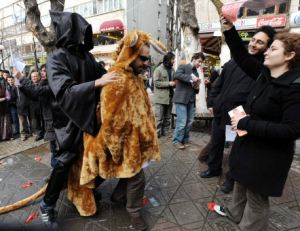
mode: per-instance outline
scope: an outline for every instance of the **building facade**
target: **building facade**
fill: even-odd
[[[246,43],[251,39],[256,29],[264,25],[269,25],[273,27],[278,31],[285,29],[293,31],[299,31],[300,25],[299,8],[300,0],[287,0],[285,3],[277,4],[271,7],[257,11],[252,10],[242,7],[239,12],[237,21],[234,24],[240,35]],[[203,50],[208,53],[217,54],[221,54],[221,62],[224,63],[230,59],[229,51],[222,42],[222,38],[220,36],[221,27],[218,14],[213,4],[208,0],[196,0],[196,9],[199,26],[199,35]],[[225,0],[222,2],[232,2],[232,0]],[[221,48],[225,51],[221,53]],[[204,14],[199,12],[208,12]]]
[[[102,60],[108,63],[112,63],[112,55],[117,46],[117,42],[123,37],[124,33],[133,29],[137,29],[145,31],[149,33],[155,38],[166,44],[167,42],[166,22],[167,15],[168,1],[154,0],[75,0],[77,1],[66,0],[64,10],[68,12],[75,12],[80,14],[93,26],[94,42],[95,45],[92,51],[97,60]],[[1,50],[2,57],[1,67],[7,68],[11,66],[10,56],[12,55],[21,57],[27,65],[33,65],[37,59],[39,64],[46,63],[47,55],[43,48],[30,31],[28,31],[25,25],[25,8],[22,0],[11,0],[9,4],[3,5],[0,9],[0,43],[5,48]],[[46,28],[50,25],[50,15],[49,17],[50,4],[49,0],[37,0],[41,14],[41,21]],[[154,62],[161,60],[161,56],[153,52],[152,57]]]

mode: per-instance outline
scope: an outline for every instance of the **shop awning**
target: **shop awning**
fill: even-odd
[[[200,41],[202,48],[205,53],[207,53],[215,55],[219,55],[221,51],[221,46],[222,42],[221,37],[216,37],[211,35],[210,37],[200,37]]]
[[[120,20],[116,19],[114,20],[104,21],[100,26],[100,32],[117,31],[124,30],[124,26],[122,22]]]

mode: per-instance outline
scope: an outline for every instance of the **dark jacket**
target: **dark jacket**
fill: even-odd
[[[18,114],[26,116],[29,116],[29,107],[30,101],[22,91],[20,91],[19,86],[17,86],[17,90],[18,98],[16,103],[17,105],[17,110]],[[30,81],[29,78],[25,78],[29,80],[27,81]]]
[[[17,88],[14,86],[10,86],[12,85],[7,84],[7,90],[8,90],[10,95],[10,99],[8,101],[8,105],[11,106],[16,107],[16,103],[18,98]]]
[[[75,13],[61,12],[49,12],[53,22],[57,37],[56,50],[49,56],[47,64],[47,69],[49,85],[54,95],[55,99],[52,106],[55,134],[61,150],[67,150],[68,159],[72,158],[71,153],[77,154],[82,141],[82,137],[83,131],[93,135],[97,134],[99,127],[96,116],[96,106],[99,100],[100,93],[95,87],[95,80],[103,75],[105,72],[104,68],[97,62],[89,51],[93,48],[92,31],[91,25],[83,18],[79,15]]]
[[[173,102],[187,105],[190,102],[195,102],[195,95],[200,91],[193,88],[191,82],[192,78],[191,75],[192,73],[196,75],[197,76],[198,75],[195,70],[194,71],[191,64],[187,64],[183,65],[180,65],[177,69],[175,73],[174,80],[176,80],[176,88],[174,93]]]
[[[254,81],[252,78],[248,78],[244,71],[239,67],[233,59],[232,59],[225,64],[221,74],[214,83],[210,92],[208,99],[208,107],[213,107],[214,117],[219,118],[220,122],[220,126],[224,129],[226,124],[230,124],[230,118],[228,112],[234,108],[240,105],[244,105],[246,101],[248,95],[250,91],[253,87]]]
[[[32,100],[37,100],[38,98],[38,101],[31,101],[40,106],[43,118],[45,125],[45,132],[44,139],[48,141],[53,141],[56,139],[53,126],[53,122],[52,103],[55,101],[54,96],[48,84],[48,80],[42,80],[37,84],[33,84],[29,79],[25,78],[20,80],[20,84],[19,88],[21,92],[25,94],[28,98]]]
[[[246,130],[248,134],[242,137],[237,137],[232,148],[230,159],[230,166],[231,172],[235,180],[254,191],[267,196],[281,196],[293,158],[294,153],[295,141],[300,135],[300,68],[292,69],[281,76],[277,78],[272,78],[267,68],[261,68],[261,64],[251,57],[245,49],[239,36],[234,27],[233,29],[224,32],[227,44],[229,45],[231,52],[238,65],[251,77],[256,80],[255,84],[247,99],[245,110],[248,116],[240,120],[238,124],[238,129]]]

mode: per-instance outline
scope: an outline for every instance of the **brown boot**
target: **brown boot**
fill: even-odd
[[[136,217],[131,217],[131,223],[133,227],[136,231],[145,231],[148,227],[143,218],[141,217],[143,216],[140,216]]]

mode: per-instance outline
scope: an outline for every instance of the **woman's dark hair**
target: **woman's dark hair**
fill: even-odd
[[[171,61],[171,60],[175,58],[175,54],[171,52],[168,52],[168,53],[164,55],[163,59],[163,63],[164,65],[170,67],[168,66],[172,66]]]
[[[205,55],[201,52],[196,52],[198,53],[194,53],[191,60],[192,61],[196,59],[197,59],[201,58],[203,62],[204,59],[205,61]]]
[[[46,64],[42,64],[40,67],[40,70],[44,68],[46,68]]]
[[[274,40],[278,40],[282,42],[284,46],[285,53],[294,52],[295,52],[295,56],[294,57],[289,63],[289,68],[291,68],[300,67],[300,34],[296,33],[288,33],[284,32],[286,33],[279,33],[275,36]]]

